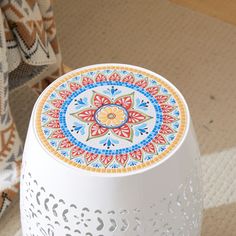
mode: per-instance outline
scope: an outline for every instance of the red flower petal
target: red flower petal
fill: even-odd
[[[164,104],[159,106],[161,107],[163,113],[169,113],[175,109],[175,107],[170,105],[166,105]]]
[[[55,109],[56,110],[51,110],[45,113],[47,114],[47,115],[53,118],[58,118],[59,116],[59,110]]]
[[[73,144],[67,139],[65,139],[61,141],[59,145],[59,148],[64,148],[62,149],[66,148],[69,148],[73,146]]]
[[[100,124],[95,123],[91,125],[90,130],[90,137],[88,138],[92,138],[101,136],[108,132],[108,129],[99,125]]]
[[[141,123],[145,121],[146,119],[147,121],[147,116],[139,112],[131,110],[132,111],[128,111],[129,118],[128,119],[128,123],[132,123],[133,124],[137,123]]]
[[[61,108],[62,104],[63,106],[64,101],[59,99],[55,99],[57,100],[52,100],[51,102],[53,106],[57,108]]]
[[[112,162],[113,158],[113,156],[109,155],[101,155],[100,158],[99,158],[102,163],[106,166],[107,166]]]
[[[162,125],[162,126],[159,132],[162,134],[168,134],[176,132],[173,130],[173,129],[166,125]]]
[[[168,100],[169,96],[163,95],[159,95],[155,96],[155,97],[159,104],[166,102]]]
[[[51,128],[60,128],[60,125],[58,120],[53,120],[49,122],[44,126]]]
[[[156,149],[154,144],[152,143],[147,144],[144,148],[143,146],[143,149],[145,152],[153,154],[156,153]]]
[[[89,152],[86,152],[84,156],[86,160],[87,164],[89,164],[94,161],[98,158],[98,154],[94,154]]]
[[[100,160],[103,164],[104,166],[108,166],[112,161],[114,157],[113,156],[101,155],[99,159],[100,159]]]
[[[152,86],[154,87],[149,87],[146,89],[150,94],[154,96],[155,95],[159,92],[159,87],[157,86]]]
[[[115,157],[117,161],[118,162],[123,166],[125,166],[128,160],[128,154],[119,154],[121,155],[116,155],[116,157]]]
[[[67,90],[61,90],[63,91],[59,91],[59,95],[61,96],[62,99],[63,97],[64,101],[67,97],[71,95],[71,92]]]
[[[167,144],[167,142],[165,138],[160,134],[158,134],[152,141],[157,144],[161,144],[162,145]]]
[[[79,156],[85,152],[84,150],[76,146],[74,146],[71,151],[71,155],[74,157],[78,157]]]
[[[110,81],[120,81],[121,79],[120,75],[119,74],[115,72],[115,73],[112,74],[109,78]]]
[[[131,152],[130,155],[132,159],[142,162],[143,158],[143,154],[141,150],[138,150]]]
[[[94,82],[91,78],[87,77],[83,77],[82,81],[82,85],[84,85],[85,86],[89,84],[93,84]]]
[[[95,121],[94,115],[96,111],[95,109],[85,109],[87,110],[83,110],[75,114],[76,117],[85,122],[91,122]]]
[[[134,84],[140,87],[145,88],[148,84],[148,83],[147,79],[143,79],[138,81]]]
[[[57,130],[53,132],[52,133],[50,136],[50,138],[58,139],[65,138],[64,134],[63,134],[62,130]]]
[[[133,104],[133,100],[132,96],[133,94],[130,95],[118,97],[115,101],[115,104],[120,105],[127,109],[127,110],[131,108]]]
[[[108,79],[102,74],[98,74],[96,77],[96,82],[100,82],[105,81]]]
[[[82,86],[80,84],[73,82],[72,82],[69,84],[70,88],[73,92],[81,88]]]
[[[117,128],[111,129],[112,132],[118,136],[123,138],[128,139],[130,140],[132,137],[132,132],[129,126],[130,125],[125,124],[119,128]]]
[[[133,84],[135,79],[134,78],[132,74],[128,74],[130,75],[125,76],[122,81],[125,82],[132,84]]]
[[[96,93],[94,93],[93,100],[93,105],[97,107],[100,107],[104,105],[110,104],[111,102],[109,98],[103,95]]]
[[[177,120],[175,117],[165,114],[163,116],[163,123],[171,123]]]

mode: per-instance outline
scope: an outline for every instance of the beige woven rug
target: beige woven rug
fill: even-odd
[[[202,161],[204,192],[204,205],[205,209],[202,236],[236,236],[236,121],[236,27],[218,20],[187,9],[164,0],[128,0],[124,1],[106,0],[73,0],[69,1],[57,0],[55,4],[55,11],[64,60],[64,63],[74,68],[90,64],[106,62],[120,62],[142,66],[162,74],[177,86],[187,99],[195,126],[202,154],[201,161]],[[30,111],[35,96],[28,89],[24,89],[24,93],[16,90],[12,97],[12,104],[15,108],[14,113],[17,123],[21,124],[20,133],[24,137]],[[18,201],[16,201],[0,222],[0,236],[13,236],[20,227],[19,218]],[[19,111],[20,104],[25,104],[25,112]]]

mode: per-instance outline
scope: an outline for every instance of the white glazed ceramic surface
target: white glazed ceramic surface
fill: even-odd
[[[43,236],[82,235],[99,236],[118,235],[139,236],[166,235],[200,235],[202,208],[202,194],[199,176],[199,152],[191,121],[186,103],[178,90],[160,75],[139,67],[119,64],[101,64],[75,70],[59,78],[42,93],[35,105],[32,115],[24,151],[21,185],[21,215],[23,236],[34,235]]]

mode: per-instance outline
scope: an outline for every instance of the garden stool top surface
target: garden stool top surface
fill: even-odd
[[[164,161],[180,146],[184,138],[189,122],[188,108],[180,92],[169,82],[161,76],[148,70],[138,67],[119,64],[103,64],[82,68],[71,72],[61,77],[51,84],[41,95],[36,105],[34,120],[36,134],[44,148],[52,155],[77,168],[93,172],[119,174],[146,169]]]

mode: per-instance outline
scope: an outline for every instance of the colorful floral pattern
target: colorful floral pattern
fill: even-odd
[[[186,127],[186,109],[177,91],[164,80],[145,71],[135,69],[126,65],[125,67],[110,66],[96,67],[84,71],[80,70],[60,78],[49,88],[44,93],[39,102],[36,118],[36,127],[38,135],[43,143],[54,155],[67,162],[78,167],[92,171],[112,173],[125,172],[139,169],[153,164],[164,158],[179,143]]]
[[[110,105],[105,105],[99,108],[96,112],[94,117],[96,122],[103,127],[112,129],[114,128],[118,128],[124,125],[127,121],[128,117],[128,113],[126,109],[124,107],[116,105],[117,104],[108,104]]]
[[[134,110],[133,105],[133,99],[134,93],[121,96],[115,99],[114,102],[108,97],[93,91],[92,99],[91,104],[93,106],[79,111],[73,115],[83,122],[87,123],[91,123],[89,128],[88,139],[95,138],[106,135],[110,130],[113,135],[118,136],[118,138],[126,139],[132,142],[133,140],[133,136],[132,125],[142,123],[146,121],[151,118],[147,115],[138,111]]]

